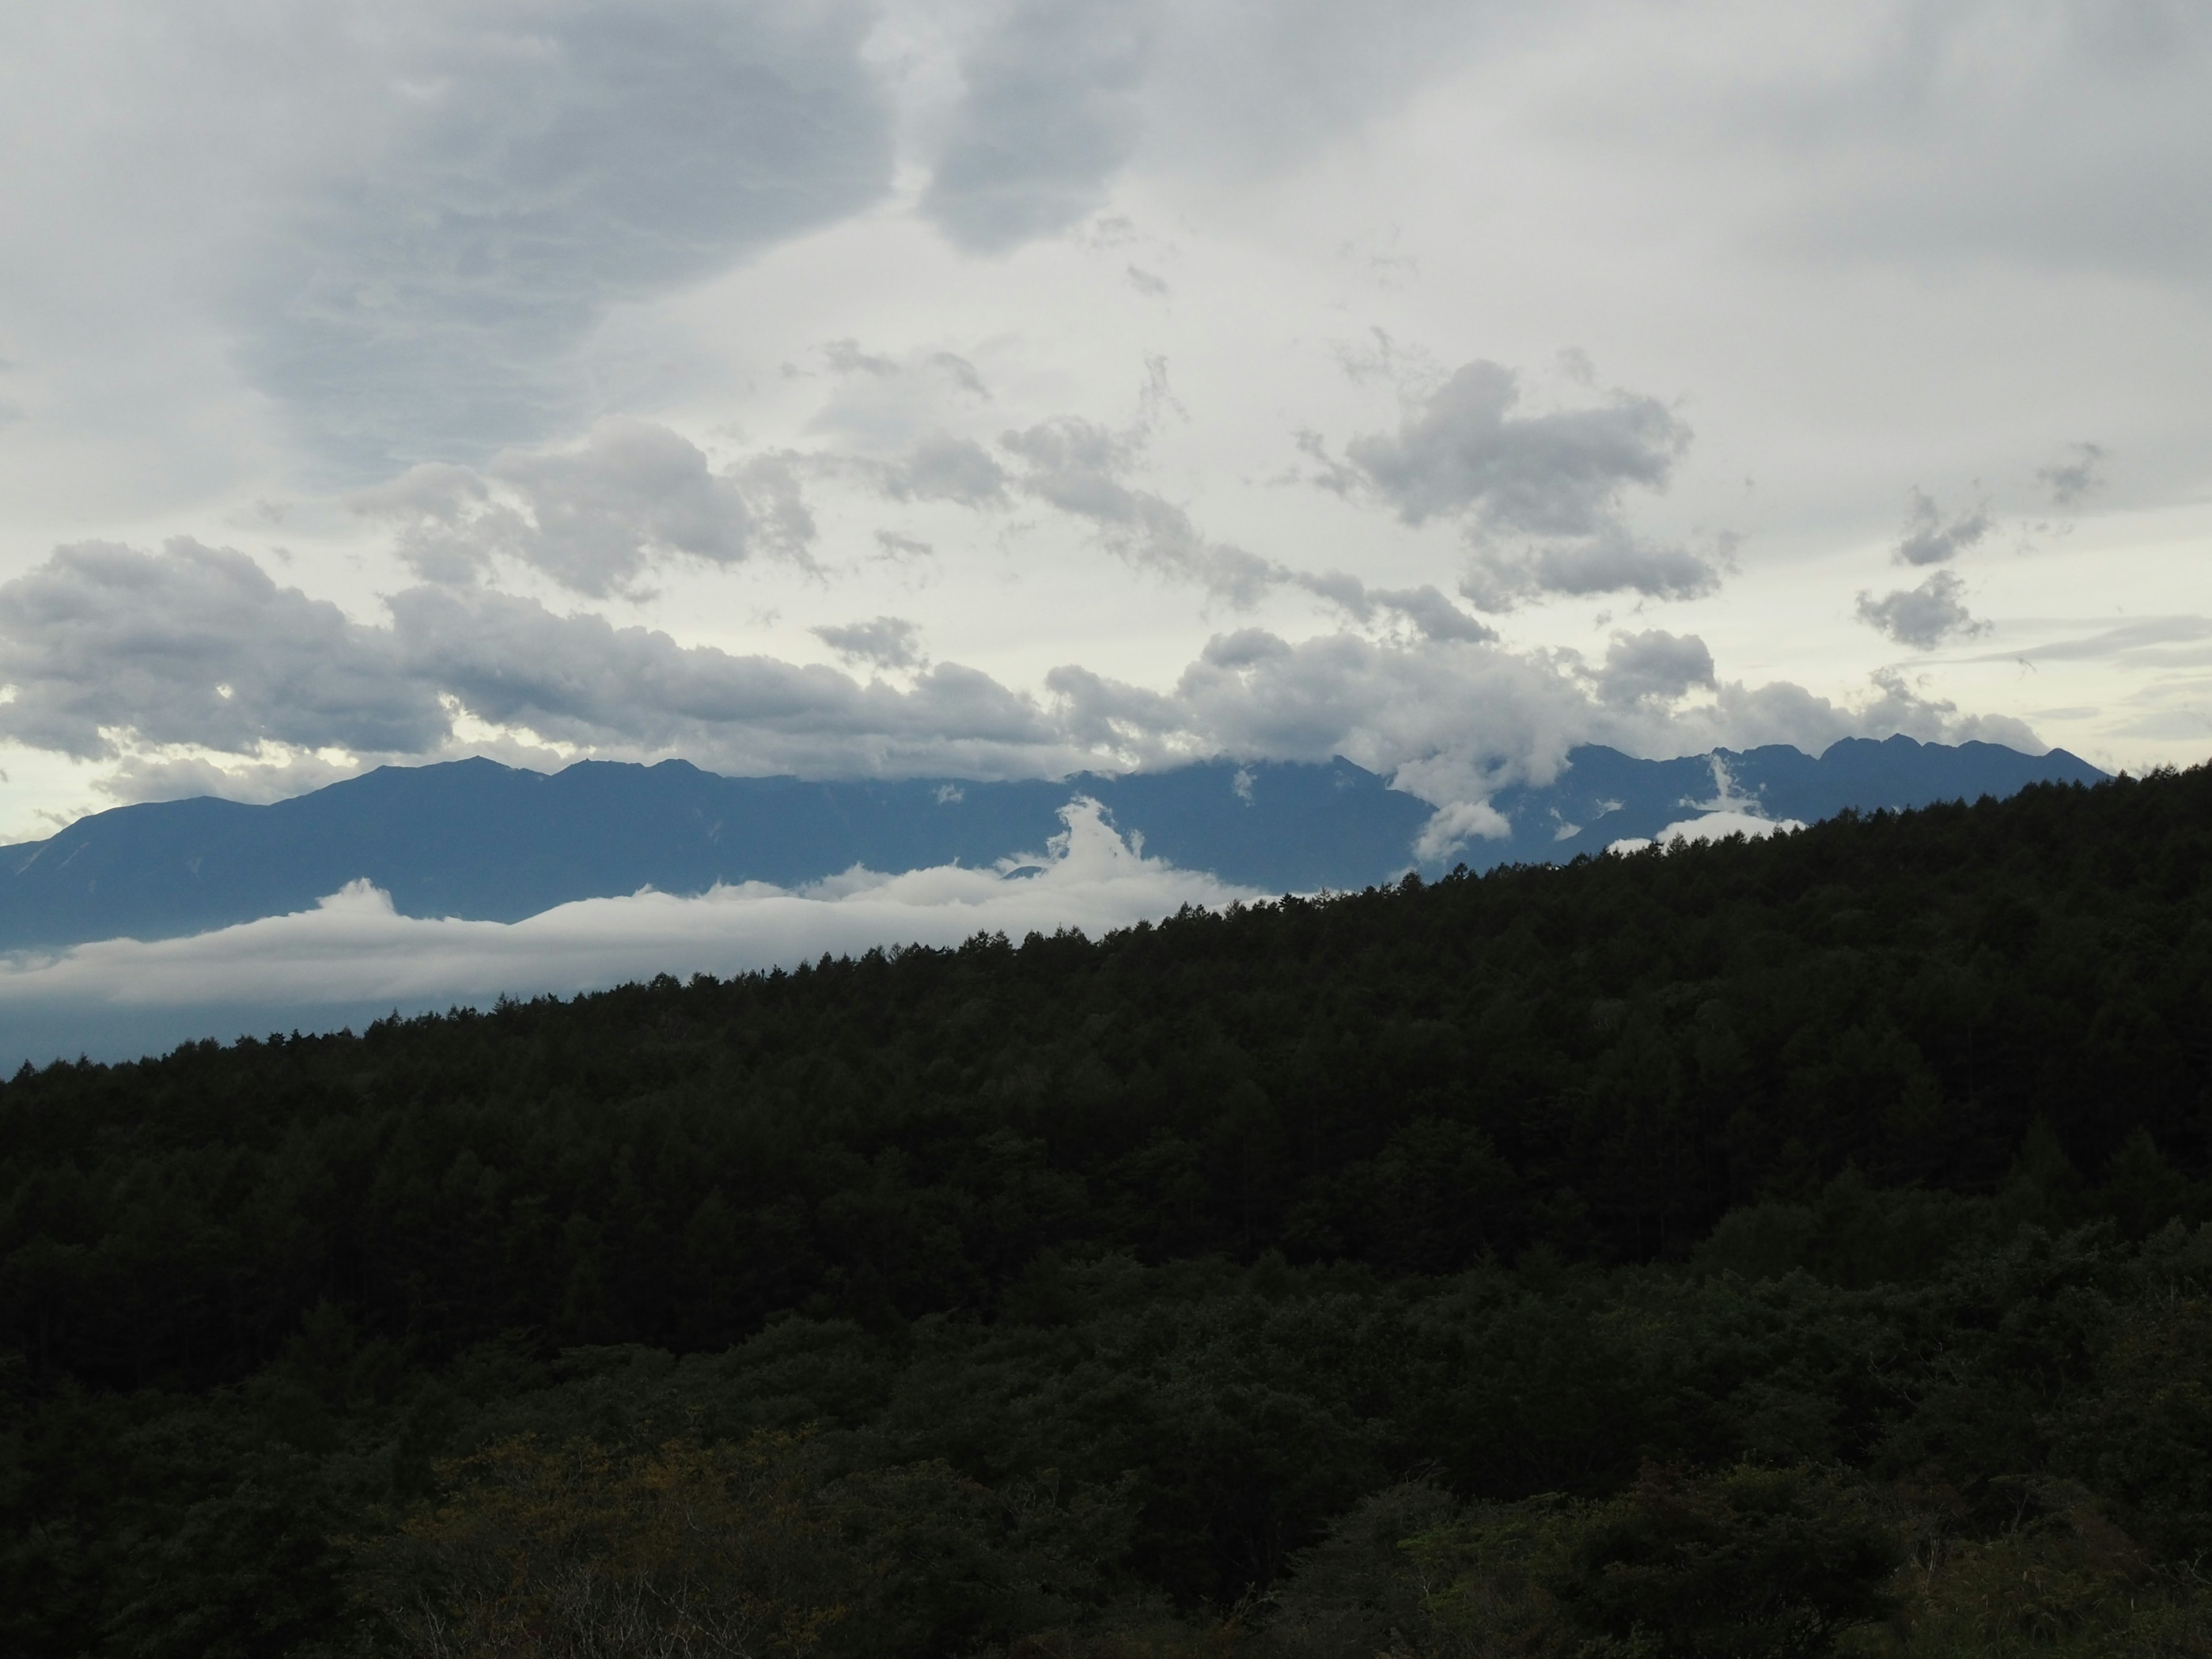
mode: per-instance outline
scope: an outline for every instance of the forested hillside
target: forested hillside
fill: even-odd
[[[381,1024],[361,1035],[193,1047],[142,1065],[27,1069],[0,1088],[0,1648],[12,1654],[1422,1654],[2208,1653],[2212,1641],[2212,773],[2203,769],[1821,823],[1802,833],[1180,916],[1101,939],[1030,937]]]

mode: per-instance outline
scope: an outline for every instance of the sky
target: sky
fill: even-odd
[[[35,840],[89,810],[205,792],[266,801],[387,763],[683,758],[725,772],[1007,777],[1165,765],[1200,756],[1358,761],[1470,824],[1491,789],[1551,776],[1579,742],[1658,757],[1860,734],[2064,747],[2111,769],[2198,762],[2212,742],[2212,10],[2179,0],[1807,3],[1243,0],[384,2],[80,0],[0,20],[0,839]]]

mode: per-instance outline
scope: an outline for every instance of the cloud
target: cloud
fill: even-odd
[[[1929,742],[1992,741],[2037,754],[2045,749],[2026,723],[2002,716],[1962,716],[1954,703],[1923,697],[1893,671],[1873,675],[1870,696],[1856,704],[1839,704],[1790,684],[1719,683],[1711,702],[1677,711],[1650,697],[1610,704],[1591,698],[1581,676],[1537,653],[1519,653],[1492,642],[1380,640],[1340,632],[1292,643],[1262,628],[1217,635],[1166,693],[1129,685],[1081,668],[1062,667],[1046,678],[1071,740],[1119,754],[1127,764],[1163,765],[1200,755],[1316,761],[1341,754],[1439,807],[1478,804],[1510,782],[1550,783],[1575,745],[1595,742],[1652,757],[1784,743],[1816,755],[1841,737],[1903,734]]]
[[[979,405],[993,402],[993,396],[973,362],[953,351],[927,349],[893,353],[864,351],[855,340],[841,338],[818,349],[833,380],[823,401],[805,425],[807,434],[834,439],[842,449],[860,455],[883,456],[920,441],[943,445],[945,428],[957,426]]]
[[[2035,477],[2047,486],[2052,507],[2062,510],[2074,507],[2104,485],[2102,466],[2107,453],[2099,444],[2081,441],[2068,447],[2069,459],[2051,463],[2038,469]]]
[[[278,586],[246,556],[179,538],[155,556],[101,542],[58,547],[43,564],[0,586],[0,679],[13,693],[0,707],[0,732],[15,741],[86,759],[111,759],[123,753],[125,736],[144,744],[191,744],[228,754],[252,754],[270,741],[311,750],[331,745],[375,752],[420,752],[441,740],[450,724],[433,690],[404,672],[400,643],[390,632],[351,623],[336,605]]]
[[[1352,15],[1316,0],[1218,0],[1205,5],[1168,6],[1158,0],[1016,0],[967,46],[957,68],[963,84],[943,137],[922,209],[963,250],[989,254],[1067,230],[1108,202],[1117,177],[1133,163],[1150,173],[1208,173],[1243,180],[1292,168],[1362,123],[1388,113],[1413,88],[1462,64],[1480,44],[1489,7],[1458,0],[1380,0]],[[1130,280],[1143,292],[1157,279],[1139,270]]]
[[[1427,639],[1474,641],[1494,638],[1492,629],[1459,609],[1431,584],[1408,589],[1375,588],[1344,572],[1308,573],[1206,537],[1182,507],[1124,482],[1142,457],[1148,429],[1145,422],[1120,432],[1078,417],[1062,416],[1001,434],[1000,446],[1024,465],[1014,482],[1022,493],[1091,523],[1108,548],[1134,565],[1201,585],[1210,594],[1236,608],[1249,608],[1272,590],[1304,591],[1365,625],[1395,619]]]
[[[1893,555],[1896,563],[1917,567],[1945,562],[1981,542],[1993,526],[1984,507],[1947,519],[1934,499],[1917,488],[1911,492],[1905,523]]]
[[[746,774],[805,769],[816,774],[951,771],[983,776],[1064,774],[1089,762],[1031,702],[974,670],[943,663],[915,676],[910,690],[859,683],[834,669],[678,644],[665,634],[551,611],[537,601],[487,589],[418,586],[390,597],[388,628],[352,622],[336,606],[276,584],[246,556],[179,539],[155,555],[98,543],[60,548],[33,571],[0,586],[0,735],[87,759],[114,759],[150,748],[191,745],[224,755],[264,758],[269,744],[403,757],[442,752],[460,716],[609,754],[685,753],[704,764]]]
[[[891,617],[879,617],[869,622],[816,627],[811,631],[845,660],[889,669],[902,669],[917,666],[927,660],[920,646],[920,631],[912,622]]]
[[[725,975],[902,945],[954,945],[981,932],[1012,937],[1073,927],[1094,935],[1170,914],[1185,904],[1215,908],[1256,894],[1140,854],[1121,838],[1095,801],[1078,797],[1060,811],[1065,830],[1030,857],[1006,859],[988,870],[944,866],[890,877],[859,869],[797,891],[754,883],[687,898],[654,893],[568,903],[514,924],[399,916],[387,896],[360,880],[313,909],[166,942],[110,941],[41,957],[20,954],[0,962],[0,1017],[19,1020],[36,1011],[367,1003],[422,1006],[455,1000],[488,1002],[496,994],[568,994],[665,973]]]
[[[1878,599],[1863,591],[1856,599],[1856,612],[1862,621],[1897,642],[1923,651],[1931,650],[1948,638],[1969,636],[1987,630],[1989,624],[1973,618],[1963,601],[1964,584],[1954,571],[1938,570],[1915,588],[1894,591]]]
[[[1010,474],[980,444],[972,440],[933,434],[917,443],[904,459],[884,470],[881,482],[886,494],[902,501],[943,501],[969,507],[999,507],[1006,503]]]
[[[1504,609],[1533,596],[1631,591],[1657,598],[1690,598],[1713,591],[1719,575],[1712,562],[1680,549],[1648,546],[1620,520],[1621,495],[1630,487],[1663,490],[1691,436],[1687,428],[1656,398],[1623,392],[1598,406],[1518,416],[1518,376],[1498,363],[1479,361],[1462,365],[1432,391],[1413,398],[1395,433],[1358,435],[1346,444],[1346,462],[1322,475],[1328,487],[1370,495],[1412,526],[1444,516],[1462,521],[1476,550],[1474,567],[1462,591],[1483,609]]]
[[[1672,702],[1695,687],[1717,686],[1714,660],[1703,639],[1654,629],[1637,634],[1616,633],[1607,650],[1605,665],[1598,678],[1600,696],[1608,703],[1632,704],[1645,701]]]
[[[1209,540],[1197,528],[1186,510],[1152,492],[1131,487],[1122,480],[1143,450],[1144,431],[1121,433],[1079,417],[1061,416],[1001,434],[1000,446],[1024,464],[1018,483],[1023,492],[1092,525],[1109,548],[1133,563],[1201,584],[1210,592],[1236,605],[1249,606],[1287,574],[1279,566],[1234,546]]]
[[[1439,807],[1418,836],[1413,850],[1416,861],[1428,866],[1443,862],[1475,839],[1499,840],[1510,838],[1511,823],[1486,801],[1449,803]]]
[[[476,719],[586,748],[634,753],[683,753],[707,766],[749,775],[796,770],[823,775],[948,771],[978,776],[1034,775],[1073,770],[1084,760],[1034,703],[975,670],[940,663],[915,676],[908,690],[874,681],[864,686],[837,670],[678,644],[664,632],[618,627],[590,612],[560,617],[534,600],[486,591],[422,587],[392,596],[392,631],[408,676],[450,696]]]
[[[915,651],[902,684],[702,646],[484,587],[420,585],[387,598],[388,625],[367,624],[272,581],[243,555],[179,541],[155,555],[99,544],[60,549],[34,571],[0,586],[0,736],[192,783],[173,763],[238,757],[243,789],[318,750],[402,760],[483,749],[458,732],[489,728],[526,764],[580,753],[632,759],[679,754],[712,769],[744,775],[1059,776],[1085,768],[1121,769],[1215,756],[1320,761],[1340,753],[1440,806],[1479,803],[1508,781],[1548,781],[1574,744],[1597,741],[1648,756],[1788,741],[1814,753],[1843,735],[1984,738],[2035,751],[2035,735],[2019,721],[1964,717],[1889,673],[1863,703],[1840,706],[1792,685],[1716,684],[1711,702],[1676,709],[1664,693],[1707,671],[1694,639],[1625,635],[1595,675],[1571,657],[1515,651],[1446,626],[1336,632],[1294,641],[1258,627],[1218,634],[1165,690],[1128,684],[1073,664],[1050,671],[1042,702],[956,663],[926,665],[897,617],[822,630],[829,644],[881,662]]]
[[[343,126],[307,165],[293,196],[264,217],[230,301],[240,359],[256,385],[290,409],[304,437],[356,476],[413,460],[470,459],[538,437],[571,415],[587,393],[571,355],[615,301],[663,293],[865,206],[890,184],[890,110],[860,55],[873,9],[841,0],[799,7],[708,0],[646,0],[615,9],[567,0],[525,6],[399,4],[373,30],[350,29],[312,70]]]
[[[1626,837],[1608,844],[1606,851],[1618,854],[1634,853],[1656,844],[1668,848],[1678,843],[1711,842],[1739,834],[1757,840],[1778,832],[1795,832],[1807,827],[1800,821],[1793,819],[1773,820],[1739,811],[1722,811],[1671,823],[1651,837]]]
[[[1139,140],[1142,112],[1137,97],[1150,55],[1154,24],[1145,0],[1017,0],[1000,21],[967,53],[961,66],[966,86],[921,204],[924,213],[963,250],[990,254],[1072,227],[1104,201],[1109,183]]]
[[[2101,630],[2087,637],[1977,657],[1974,661],[2096,661],[2156,653],[2167,655],[2160,647],[2194,645],[2212,638],[2212,618],[2186,615],[2140,619]],[[2201,653],[2189,653],[2192,659]]]
[[[2199,92],[2212,71],[2212,21],[2197,6],[2169,3],[2021,6],[1968,3],[1913,6],[1901,21],[1867,22],[1856,40],[1821,38],[1814,57],[1777,52],[1765,70],[1711,88],[1717,139],[1764,149],[1790,171],[1784,219],[1796,242],[1817,257],[1884,258],[1923,272],[1944,263],[2069,273],[2095,270],[2196,287],[2212,251],[2212,220],[2188,192],[2212,164],[2212,131],[2201,118]]]
[[[426,463],[349,499],[355,512],[393,524],[402,559],[427,580],[453,582],[480,579],[502,557],[529,567],[579,592],[597,597],[635,592],[653,568],[679,557],[720,567],[738,563],[759,549],[802,557],[815,532],[795,471],[786,457],[762,456],[717,472],[697,447],[665,426],[610,417],[596,424],[576,449],[501,452],[481,471],[447,463]]]

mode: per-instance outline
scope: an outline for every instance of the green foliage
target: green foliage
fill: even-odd
[[[376,1025],[362,1035],[198,1045],[131,1066],[57,1066],[0,1084],[0,1650],[27,1656],[426,1651],[409,1607],[495,1638],[509,1594],[605,1647],[617,1624],[676,1651],[711,1626],[752,1650],[1042,1655],[2199,1651],[2212,1531],[2212,774],[2196,772],[1824,824],[1801,835],[1180,916],[1107,937],[998,939]],[[679,1580],[721,1610],[669,1624]]]

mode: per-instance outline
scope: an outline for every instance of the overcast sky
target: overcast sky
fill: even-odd
[[[0,46],[0,836],[33,838],[86,809],[208,790],[269,799],[375,764],[483,753],[530,764],[677,755],[726,772],[1050,775],[1209,755],[1358,760],[1449,808],[1598,740],[1651,756],[1893,732],[2066,747],[2108,767],[2193,763],[2212,748],[2212,10],[2196,3],[1467,3],[1462,0],[1117,0],[270,3],[79,0],[7,10]]]

